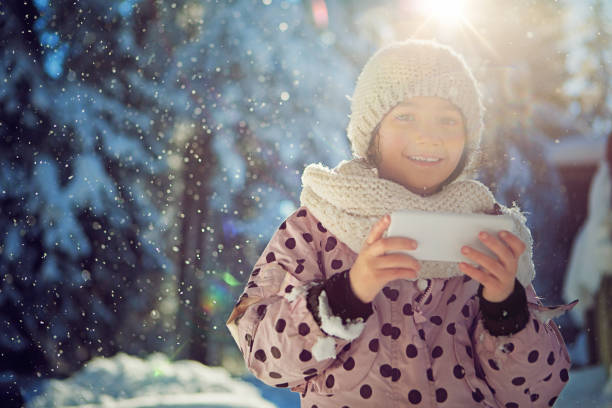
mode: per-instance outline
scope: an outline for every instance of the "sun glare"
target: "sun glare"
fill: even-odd
[[[427,0],[422,2],[422,6],[425,12],[429,17],[437,20],[443,23],[450,24],[457,24],[465,19],[464,12],[465,14],[465,1],[459,0]]]

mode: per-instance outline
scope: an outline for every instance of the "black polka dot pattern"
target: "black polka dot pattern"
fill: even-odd
[[[366,384],[360,387],[360,393],[361,397],[365,399],[369,399],[372,395],[372,389],[370,385]]]
[[[403,311],[402,309],[404,315],[411,316],[415,313],[414,312],[410,303],[406,303],[403,307]]]
[[[328,237],[325,247],[325,251],[328,252],[332,250],[336,247],[337,243],[337,240],[333,237]]]
[[[290,238],[285,241],[285,246],[289,249],[294,249],[296,246],[296,242],[294,238]]]
[[[264,350],[263,350],[260,349],[255,352],[255,358],[260,361],[263,362],[265,362],[267,358],[265,353]]]
[[[438,358],[442,356],[443,352],[443,351],[442,347],[438,346],[436,346],[432,351],[432,358]]]
[[[460,365],[458,364],[454,366],[453,370],[453,374],[457,379],[461,379],[464,378],[465,374],[465,369]]]
[[[491,368],[498,371],[500,370],[498,364],[492,359],[488,359],[488,363]]]
[[[539,354],[537,350],[533,350],[529,353],[528,358],[529,363],[534,363],[538,360]]]
[[[417,404],[421,402],[422,398],[422,396],[420,392],[418,390],[414,389],[408,393],[408,397],[409,401],[413,404]]]
[[[355,362],[353,358],[354,357],[349,357],[343,364],[343,368],[348,371],[351,371],[355,366]]]
[[[417,356],[418,352],[416,346],[413,344],[409,344],[406,348],[406,353],[407,357],[411,358],[415,358]]]
[[[567,382],[569,379],[569,374],[567,369],[563,368],[560,372],[560,374],[559,375],[562,382]]]
[[[391,289],[390,287],[385,286],[382,291],[385,297],[392,301],[396,301],[399,295],[399,291],[395,289]]]
[[[425,340],[425,331],[423,329],[419,329],[418,334],[419,332],[419,336],[424,342]]]
[[[511,353],[514,349],[514,344],[511,342],[509,343],[504,344],[503,352],[506,353]]]
[[[298,327],[298,331],[301,336],[305,336],[309,334],[310,332],[310,328],[308,325],[308,324],[301,322]]]
[[[270,252],[266,255],[266,259],[267,263],[270,263],[275,261],[276,259],[274,252]]]
[[[381,333],[385,336],[391,336],[392,340],[397,340],[400,336],[401,335],[401,331],[399,327],[393,326],[389,323],[384,323],[381,329]]]
[[[484,396],[479,388],[477,387],[475,391],[473,392],[472,393],[473,400],[476,402],[480,402],[484,400]]]
[[[259,305],[257,309],[257,314],[259,319],[262,320],[265,316],[267,310],[267,306],[265,305]]]
[[[438,388],[435,393],[436,395],[436,401],[439,403],[441,403],[446,401],[448,397],[448,395],[447,391],[443,388]]]
[[[380,366],[380,370],[379,370],[381,375],[386,378],[386,377],[390,377],[392,372],[392,367],[388,364],[384,364]]]
[[[312,359],[312,355],[310,351],[303,349],[300,353],[299,358],[302,362],[306,362],[311,360]]]
[[[374,352],[378,352],[379,346],[379,340],[377,339],[372,339],[369,343],[369,347],[370,351]]]
[[[272,346],[270,351],[273,357],[277,359],[279,359],[281,357],[281,353],[279,349],[277,347],[273,346]]]

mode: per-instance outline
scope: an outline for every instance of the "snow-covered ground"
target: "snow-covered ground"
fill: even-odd
[[[612,380],[609,380],[606,385],[606,370],[604,366],[599,365],[592,367],[578,369],[570,371],[570,379],[555,404],[555,408],[574,408],[579,407],[608,408],[612,408]]]
[[[267,386],[251,376],[239,378],[233,377],[223,368],[206,366],[193,361],[170,361],[167,356],[158,353],[142,359],[121,353],[111,358],[98,358],[93,360],[84,368],[68,379],[45,381],[35,397],[30,396],[27,408],[77,407],[84,408],[263,408],[299,408],[299,395],[286,389],[278,389]],[[570,380],[554,406],[560,408],[573,408],[578,406],[602,408],[612,408],[612,380],[606,386],[606,374],[603,366],[595,366],[570,372]]]
[[[256,387],[246,382],[234,378],[223,368],[206,366],[194,361],[171,361],[164,354],[156,353],[143,360],[120,352],[112,358],[96,358],[73,376],[65,380],[50,380],[45,382],[41,388],[39,395],[31,399],[26,406],[30,408],[72,407],[89,408],[111,407],[116,408],[201,408],[276,408],[275,404],[263,398]]]

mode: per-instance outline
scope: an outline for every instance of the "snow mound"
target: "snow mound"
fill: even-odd
[[[255,387],[251,385],[232,378],[225,369],[218,367],[209,367],[194,361],[186,360],[172,362],[164,354],[156,353],[142,359],[119,352],[112,358],[95,358],[72,377],[64,380],[49,380],[41,394],[28,404],[29,408],[65,407],[96,408],[108,407],[119,408],[149,408],[158,407],[169,408],[174,407],[239,408],[276,408],[273,404],[263,399]]]

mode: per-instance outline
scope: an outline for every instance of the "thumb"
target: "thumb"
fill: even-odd
[[[371,229],[367,238],[366,241],[367,244],[370,245],[381,238],[388,227],[390,222],[390,216],[387,214],[377,221]]]

